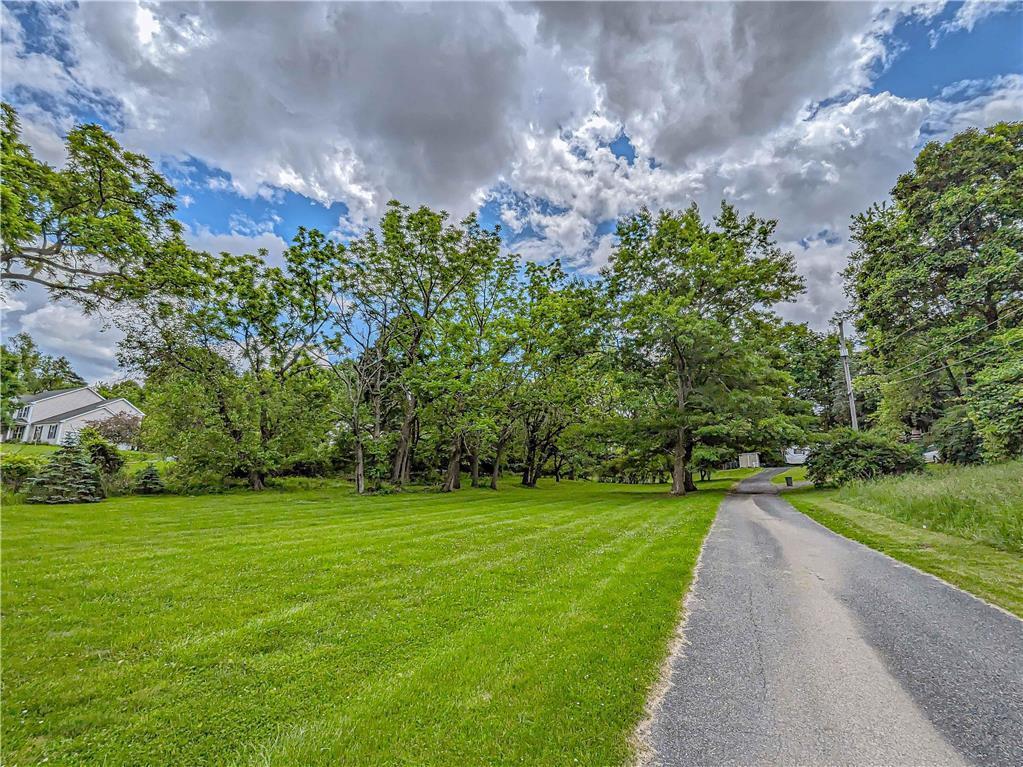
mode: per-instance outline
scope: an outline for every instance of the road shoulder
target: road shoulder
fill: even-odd
[[[991,547],[954,536],[910,526],[884,516],[835,501],[827,491],[786,492],[783,497],[801,512],[830,530],[938,578],[1018,617],[1023,618],[1023,558]]]

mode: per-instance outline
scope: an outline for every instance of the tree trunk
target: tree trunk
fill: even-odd
[[[534,440],[530,438],[527,442],[527,450],[525,458],[521,484],[526,487],[535,487],[536,479],[533,475],[533,470],[536,454],[536,445]]]
[[[687,468],[685,471],[685,490],[688,492],[692,492],[698,490],[698,489],[693,479],[693,475],[691,470]]]
[[[415,398],[409,394],[405,404],[403,420],[399,432],[399,437],[391,473],[391,482],[400,485],[409,481],[410,477],[410,468],[412,433],[416,415]]]
[[[254,491],[260,491],[265,489],[265,476],[263,472],[252,468],[248,473],[248,481],[250,489]]]
[[[474,444],[470,452],[470,462],[471,486],[475,488],[479,487],[479,449],[478,444]]]
[[[499,441],[496,446],[495,451],[495,455],[491,475],[490,487],[493,491],[498,489],[498,481],[500,474],[500,467],[504,446],[503,441]]]
[[[679,429],[674,453],[674,457],[672,471],[672,484],[671,495],[682,496],[686,494],[686,487],[685,480],[686,470],[685,447],[685,435],[684,430]]]
[[[364,451],[362,440],[358,439],[355,446],[355,484],[357,493],[361,495],[365,493],[365,474]]]
[[[462,444],[461,435],[458,435],[453,442],[449,459],[445,481],[442,487],[442,492],[449,492],[460,488],[460,471],[461,449]]]

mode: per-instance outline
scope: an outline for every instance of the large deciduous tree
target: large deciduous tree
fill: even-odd
[[[181,226],[174,218],[176,192],[147,157],[127,150],[98,125],[90,124],[75,127],[65,139],[66,163],[58,170],[38,160],[22,140],[16,111],[5,103],[0,114],[0,268],[0,276],[6,289],[18,290],[31,283],[45,287],[53,298],[67,298],[90,310],[103,303],[174,290],[191,276],[192,255],[181,238]]]
[[[337,266],[330,251],[306,247],[301,232],[295,245],[285,253],[286,267],[267,266],[264,252],[257,256],[224,254],[207,262],[204,280],[186,301],[151,305],[149,313],[140,309],[127,324],[122,358],[147,374],[151,412],[146,423],[147,438],[188,468],[245,476],[252,489],[263,489],[267,476],[324,439],[331,423],[324,415],[328,393],[324,375],[309,349],[317,343],[328,317],[322,304]]]
[[[682,212],[666,210],[655,215],[645,209],[618,223],[619,244],[605,272],[609,297],[618,313],[618,345],[643,383],[669,392],[660,412],[646,415],[657,418],[670,439],[673,494],[683,494],[694,487],[691,474],[694,451],[700,442],[741,426],[750,445],[762,443],[766,432],[775,431],[779,440],[799,430],[786,420],[782,406],[792,380],[782,381],[761,346],[772,341],[768,329],[780,323],[769,307],[800,294],[803,282],[795,272],[792,256],[779,250],[773,239],[774,222],[752,216],[740,217],[734,208],[724,203],[712,225],[703,221],[695,205]]]
[[[1002,417],[988,408],[967,408],[962,406],[982,380],[987,387],[992,379],[984,371],[1005,356],[1023,355],[1018,343],[1001,344],[997,340],[1023,323],[1023,123],[1000,123],[983,130],[969,129],[943,143],[929,142],[916,158],[913,169],[901,176],[891,192],[891,203],[876,206],[855,217],[852,230],[857,247],[844,276],[882,398],[880,416],[893,431],[916,427],[925,430],[940,419],[942,431],[984,430],[981,422],[957,427],[948,421],[953,417]]]

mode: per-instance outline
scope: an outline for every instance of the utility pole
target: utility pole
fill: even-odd
[[[850,412],[852,429],[858,431],[858,422],[856,410],[855,399],[849,365],[849,354],[844,332],[844,319],[839,323],[840,345],[840,355],[843,366],[844,376]]]

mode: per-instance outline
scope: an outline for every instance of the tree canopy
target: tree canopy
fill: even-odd
[[[0,165],[4,181],[0,188],[0,276],[6,289],[18,290],[31,283],[45,287],[54,299],[69,299],[90,310],[104,302],[174,290],[179,283],[190,278],[191,253],[181,238],[182,225],[174,218],[176,189],[154,168],[150,158],[124,149],[109,133],[94,123],[74,127],[65,140],[66,163],[58,170],[39,160],[21,138],[17,113],[6,103],[0,106]]]

